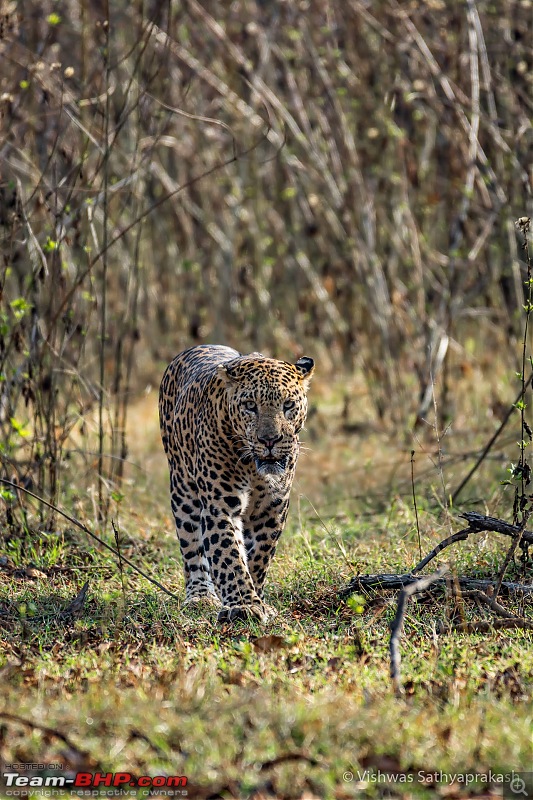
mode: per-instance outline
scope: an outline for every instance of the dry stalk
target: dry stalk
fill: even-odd
[[[443,565],[433,574],[415,581],[401,590],[398,599],[396,614],[391,627],[391,632],[389,648],[390,650],[390,674],[394,691],[397,696],[402,696],[404,692],[401,682],[401,674],[400,670],[401,658],[399,646],[400,638],[403,626],[408,600],[415,594],[424,591],[436,581],[442,578],[449,570],[448,565]]]

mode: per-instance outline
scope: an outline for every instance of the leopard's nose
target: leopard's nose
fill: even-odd
[[[275,438],[266,438],[258,437],[258,441],[266,447],[267,449],[272,450],[273,446],[282,440],[282,436],[280,435]]]

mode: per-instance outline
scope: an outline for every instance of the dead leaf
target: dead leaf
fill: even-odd
[[[48,577],[46,574],[35,567],[30,565],[25,570],[25,576],[35,579],[44,579]]]
[[[282,636],[271,634],[273,635],[265,635],[252,640],[253,645],[256,650],[262,653],[266,653],[284,648],[288,646],[288,644]]]
[[[79,592],[60,614],[61,618],[79,615],[83,609],[87,593],[89,586],[89,582],[87,581]]]
[[[245,678],[244,673],[234,670],[228,672],[226,676],[224,676],[224,683],[231,685],[240,686],[244,686],[246,682]]]

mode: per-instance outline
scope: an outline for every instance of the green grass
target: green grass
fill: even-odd
[[[494,631],[489,635],[437,632],[453,611],[452,600],[420,598],[409,605],[401,646],[404,699],[394,698],[389,677],[388,638],[397,599],[391,594],[340,602],[337,590],[356,573],[408,570],[419,558],[413,513],[399,501],[384,513],[323,523],[308,509],[293,514],[270,573],[267,601],[278,609],[278,618],[265,629],[254,623],[218,627],[214,610],[183,607],[127,568],[122,577],[112,556],[96,546],[80,531],[57,524],[53,533],[11,531],[4,539],[4,570],[0,573],[1,709],[65,734],[68,745],[55,734],[3,717],[3,755],[6,763],[61,763],[64,770],[111,771],[188,776],[190,797],[382,797],[384,784],[358,781],[358,771],[398,770],[407,775],[436,772],[525,770],[530,766],[532,710],[533,641],[531,631]],[[141,520],[145,486],[128,490],[136,513],[126,514],[128,494],[119,511],[123,552],[180,596],[184,595],[178,551],[165,507],[154,521]],[[506,543],[478,536],[452,551],[460,574],[493,576],[503,558]],[[419,509],[424,552],[449,531],[437,508]],[[73,598],[88,580],[89,594],[79,619],[63,620],[59,613]],[[416,782],[394,788],[393,795],[435,796]],[[484,618],[486,611],[467,606],[468,617]]]

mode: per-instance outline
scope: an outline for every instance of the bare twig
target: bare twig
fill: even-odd
[[[523,538],[526,526],[533,509],[531,506],[524,513],[523,518],[516,535],[507,553],[497,579],[494,596],[494,599],[497,599],[505,573],[509,564],[514,556],[516,550]]]
[[[118,554],[119,562],[119,568],[121,584],[123,596],[125,599],[125,587],[124,574],[122,560],[122,555],[120,549],[119,532],[114,520],[112,520],[112,525],[116,546],[116,550]]]
[[[415,581],[402,589],[398,598],[397,611],[391,627],[390,647],[390,674],[396,695],[403,696],[403,688],[401,685],[401,675],[400,671],[401,657],[399,647],[399,641],[403,626],[407,603],[410,597],[414,594],[423,591],[436,581],[442,578],[449,570],[448,565],[443,565],[433,574]]]
[[[412,574],[415,574],[422,569],[445,548],[458,541],[463,541],[467,539],[470,534],[476,532],[469,529],[463,529],[463,530],[448,537],[443,540],[424,558],[412,569]]]
[[[417,533],[418,538],[419,552],[420,559],[422,559],[422,555],[421,540],[419,522],[416,498],[414,478],[414,458],[415,452],[413,449],[411,452],[411,457],[410,461],[411,465],[411,484],[412,488],[413,504],[415,513]]]
[[[489,607],[497,615],[506,619],[516,619],[516,615],[513,614],[506,609],[493,598],[484,592],[477,590],[470,590],[462,592],[463,599],[473,599]]]
[[[485,459],[507,424],[521,398],[523,397],[526,390],[529,386],[533,378],[533,371],[524,385],[520,390],[513,404],[509,408],[499,427],[491,437],[471,469],[452,494],[451,501],[452,506],[455,504],[459,495],[473,476]]]
[[[495,532],[513,537],[514,541],[512,548],[513,553],[521,540],[528,543],[533,543],[533,533],[525,530],[526,519],[523,526],[515,526],[498,519],[481,515],[476,512],[467,512],[459,515],[470,522],[469,528],[465,529],[446,538],[442,541],[423,559],[413,568],[412,574],[415,574],[425,567],[429,562],[445,548],[458,541],[465,541],[472,533],[489,532]],[[509,562],[507,560],[502,573],[502,579]]]
[[[105,362],[107,329],[108,251],[109,227],[109,197],[108,193],[109,179],[109,162],[112,145],[110,141],[110,130],[111,98],[109,89],[110,85],[110,7],[109,0],[105,1],[105,14],[106,22],[104,26],[105,36],[104,56],[105,60],[105,102],[104,135],[105,145],[103,157],[103,224],[100,320],[99,375],[98,420],[98,516],[99,522],[107,523],[107,514],[109,501],[108,496],[104,496],[104,452],[105,440],[104,417],[105,379]]]
[[[523,235],[523,246],[526,254],[527,272],[527,279],[525,283],[527,290],[527,298],[524,305],[525,311],[525,321],[522,345],[521,384],[521,399],[518,405],[520,412],[520,457],[518,465],[513,475],[520,479],[520,495],[518,495],[518,484],[515,489],[515,515],[514,522],[518,524],[518,513],[523,510],[526,504],[525,489],[531,480],[531,471],[525,457],[525,451],[527,444],[532,442],[531,430],[525,421],[525,412],[526,408],[525,399],[526,386],[525,381],[525,375],[529,324],[532,307],[533,296],[532,265],[528,245],[528,233],[530,226],[530,218],[521,218],[515,223]],[[521,527],[525,527],[524,517]],[[526,442],[526,435],[530,442]]]
[[[80,529],[120,559],[135,571],[170,597],[180,602],[179,598],[160,583],[147,574],[127,558],[121,554],[95,534],[75,518],[27,489],[4,478],[0,478],[0,482],[17,490],[21,491],[37,500],[44,505],[58,513]]]
[[[46,726],[12,713],[0,711],[0,719],[17,723],[31,730],[37,730],[43,733],[46,737],[59,739],[75,754],[83,760],[90,758],[88,751],[82,750],[68,737],[63,733],[57,729]]]

